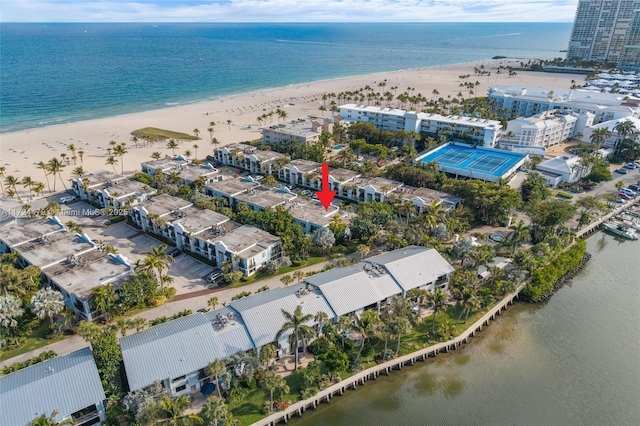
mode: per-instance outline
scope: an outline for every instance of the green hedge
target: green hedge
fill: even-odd
[[[573,197],[573,195],[565,192],[559,192],[555,195],[558,197],[566,199],[572,199]]]
[[[535,271],[530,282],[525,287],[520,294],[526,301],[538,302],[546,298],[553,292],[555,284],[566,274],[579,266],[586,252],[586,242],[583,240],[577,240],[573,246],[561,254],[549,264]]]

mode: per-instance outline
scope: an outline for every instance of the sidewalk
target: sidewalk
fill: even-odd
[[[208,300],[212,297],[218,297],[218,304],[216,308],[222,307],[223,303],[230,303],[232,298],[237,294],[248,291],[254,293],[259,289],[266,285],[271,289],[284,286],[280,279],[282,275],[277,275],[261,281],[237,288],[215,290],[207,294],[167,303],[163,305],[143,312],[132,317],[133,318],[140,317],[150,320],[165,316],[169,317],[177,313],[188,309],[195,313],[198,309],[209,308],[207,304]],[[45,351],[53,350],[59,355],[63,355],[85,347],[89,346],[88,342],[79,336],[75,335],[67,339],[62,340],[4,361],[0,361],[0,368],[6,365],[10,365],[17,362],[22,362],[36,356]],[[313,265],[299,269],[304,272],[320,270],[331,261],[326,261]]]

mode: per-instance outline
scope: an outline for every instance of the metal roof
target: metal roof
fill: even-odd
[[[365,259],[367,263],[383,265],[403,289],[407,291],[413,288],[417,288],[435,281],[439,277],[454,272],[454,268],[434,249],[416,246],[411,246],[385,253]]]
[[[55,420],[59,421],[82,409],[104,401],[106,398],[91,350],[87,347],[80,350],[39,363],[7,375],[0,378],[0,425],[16,426],[29,424],[34,418],[44,414],[48,416],[55,410],[59,411]]]
[[[330,319],[335,318],[335,314],[320,291],[314,288],[307,289],[307,285],[303,283],[283,288],[277,288],[231,302],[230,306],[241,314],[250,335],[257,348],[275,341],[275,337],[285,321],[282,310],[292,313],[298,306],[302,307],[303,314],[310,314],[315,316],[318,312],[325,312]],[[309,325],[313,324],[312,320]]]
[[[244,324],[236,314],[223,328],[212,322],[212,316],[219,312],[226,316],[229,312],[224,309],[204,314],[198,313],[151,327],[144,331],[120,338],[120,343],[123,359],[130,389],[135,390],[145,387],[159,380],[179,377],[206,367],[212,360],[225,358],[240,351],[245,351],[254,348]]]
[[[402,289],[389,274],[377,272],[367,264],[361,263],[352,266],[330,270],[307,278],[306,282],[318,287],[329,303],[331,307],[338,316],[353,312],[388,298],[393,295],[402,293]]]

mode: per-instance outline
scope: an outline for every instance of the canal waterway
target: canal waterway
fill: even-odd
[[[301,419],[295,418],[289,423],[298,426],[375,425],[465,425],[469,424],[568,425],[638,425],[640,411],[640,241],[622,241],[601,232],[588,239],[588,251],[594,256],[585,268],[546,303],[539,305],[517,304],[502,315],[467,345],[454,351],[379,378],[359,388],[305,413]]]

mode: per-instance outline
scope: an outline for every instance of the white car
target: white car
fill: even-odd
[[[65,204],[70,202],[76,200],[77,197],[72,195],[68,195],[70,196],[65,196],[61,197],[60,202],[61,204]]]

